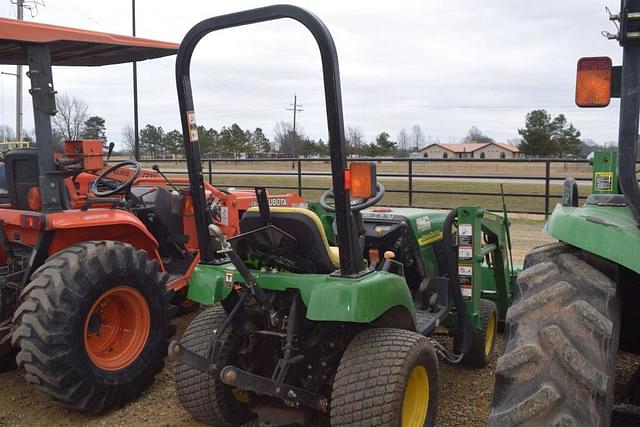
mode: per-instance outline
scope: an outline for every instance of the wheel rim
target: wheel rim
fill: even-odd
[[[249,395],[247,391],[236,388],[231,388],[231,392],[234,398],[241,403],[245,403],[245,404],[249,402]]]
[[[487,324],[487,328],[485,338],[485,356],[488,356],[492,350],[495,337],[496,327],[497,324],[496,319],[496,313],[492,312],[488,320]]]
[[[429,401],[429,382],[427,369],[421,365],[417,365],[412,370],[409,376],[405,389],[403,401],[402,416],[402,427],[421,427],[425,425],[428,411]]]
[[[96,366],[104,370],[113,371],[125,368],[135,361],[144,348],[150,332],[151,318],[149,307],[143,295],[135,289],[127,286],[120,286],[108,290],[99,297],[87,315],[84,327],[84,343],[87,355]]]

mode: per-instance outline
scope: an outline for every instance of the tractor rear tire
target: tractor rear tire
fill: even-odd
[[[504,353],[497,361],[495,386],[489,426],[539,426],[543,425],[582,426],[610,426],[615,380],[615,369],[620,327],[621,306],[615,283],[611,278],[615,269],[607,261],[564,244],[553,244],[534,249],[526,258],[524,271],[518,275],[514,301],[507,314]]]
[[[332,426],[348,426],[357,425],[402,427],[407,426],[432,426],[435,422],[438,400],[438,364],[435,351],[428,339],[422,335],[407,330],[388,328],[376,328],[362,331],[350,342],[339,364],[333,386],[330,415]]]
[[[480,299],[480,317],[481,327],[473,333],[472,340],[472,344],[470,349],[464,356],[462,363],[469,366],[481,368],[488,364],[495,348],[495,344],[497,333],[497,309],[495,303],[489,300]]]
[[[245,424],[255,419],[256,415],[248,409],[248,400],[246,394],[235,390],[220,381],[218,377],[214,377],[176,361],[174,371],[177,394],[179,400],[183,407],[196,419],[204,423],[218,427],[233,427]],[[206,357],[216,332],[226,317],[226,313],[221,305],[217,304],[205,310],[197,315],[188,326],[180,341],[181,346],[202,356]],[[222,346],[219,359],[215,361],[216,366],[225,366],[233,362],[241,342],[229,326],[221,336]]]
[[[163,369],[167,346],[166,341],[171,314],[171,293],[166,287],[168,275],[158,271],[158,261],[147,259],[147,253],[127,244],[111,241],[90,241],[71,246],[50,257],[31,277],[31,281],[21,293],[22,303],[15,312],[14,321],[17,327],[13,335],[13,344],[20,348],[16,363],[25,370],[25,380],[63,405],[82,412],[98,413],[121,406],[137,398],[141,392],[150,386],[156,374]]]

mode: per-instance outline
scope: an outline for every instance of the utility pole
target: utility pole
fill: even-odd
[[[22,118],[23,113],[22,102],[23,101],[22,96],[22,65],[17,65],[16,70],[16,127],[15,131],[16,137],[16,141],[22,141]],[[23,20],[23,8],[24,0],[16,0],[17,16],[17,20]]]
[[[293,107],[294,108],[286,108],[286,110],[291,111],[293,111],[293,132],[292,153],[292,157],[296,157],[296,142],[297,138],[296,125],[296,120],[297,112],[300,111],[300,112],[305,111],[300,107],[304,107],[302,105],[298,105],[297,100],[297,96],[298,95],[294,94],[294,103],[289,105]]]
[[[136,161],[140,161],[139,142],[139,133],[138,110],[138,102],[137,79],[137,62],[134,61],[132,65],[133,65],[133,92],[134,114],[134,156]],[[136,35],[136,29],[135,0],[132,0],[132,33],[135,38]]]
[[[2,71],[1,74],[4,75],[8,75],[12,76],[17,77],[20,75],[18,73],[14,73],[6,72]],[[20,106],[18,105],[18,101],[16,101],[16,112],[21,111],[21,103],[20,101]],[[16,124],[19,125],[21,124],[21,119],[19,122],[19,116],[20,115],[16,114]],[[2,106],[2,121],[4,125],[4,104]],[[2,88],[2,93],[3,93],[2,97],[4,102],[4,88]],[[6,133],[5,131],[5,135],[3,143],[4,142],[6,142]],[[16,142],[17,141],[20,141],[19,137],[16,137]],[[16,136],[19,134],[16,131]]]

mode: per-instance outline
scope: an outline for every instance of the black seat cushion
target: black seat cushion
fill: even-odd
[[[144,207],[135,210],[137,215],[156,238],[159,244],[159,251],[162,256],[170,256],[176,251],[175,244],[182,245],[188,241],[188,236],[184,235],[183,219],[180,212],[182,196],[174,194],[166,189],[159,187],[156,188],[152,187],[135,186],[131,188],[131,192],[144,201]]]
[[[267,263],[293,272],[327,274],[337,269],[329,254],[326,239],[313,218],[294,209],[283,209],[283,211],[272,210],[271,214],[273,227],[262,230],[265,226],[258,211],[247,211],[243,216],[240,223],[241,235],[234,239],[240,257],[257,256]],[[272,246],[267,254],[264,247],[265,241],[272,241]],[[259,230],[259,236],[244,235]]]
[[[7,152],[4,157],[5,169],[5,174],[9,199],[12,207],[21,210],[29,210],[28,201],[28,193],[31,188],[39,186],[38,150],[34,148],[28,149],[11,150]]]

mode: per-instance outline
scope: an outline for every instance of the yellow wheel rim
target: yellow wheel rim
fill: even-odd
[[[492,350],[495,337],[497,323],[496,320],[496,313],[492,312],[488,320],[487,324],[487,328],[485,336],[485,356],[488,356]]]
[[[422,427],[426,424],[429,402],[429,382],[427,370],[423,365],[417,365],[412,370],[405,388],[403,401],[402,418],[402,427]]]
[[[248,403],[249,401],[249,395],[247,391],[236,388],[232,388],[231,391],[232,394],[236,400],[242,403]]]

